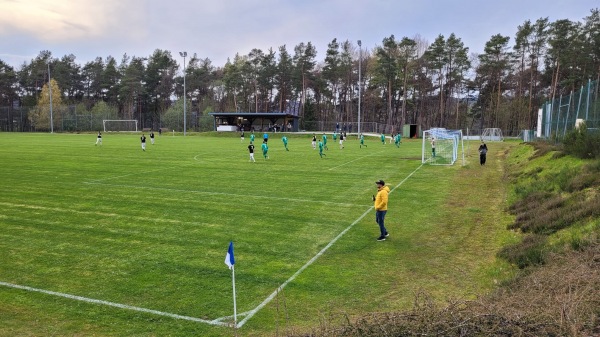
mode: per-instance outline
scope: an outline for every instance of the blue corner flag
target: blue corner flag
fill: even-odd
[[[229,248],[225,258],[225,264],[230,268],[228,269],[232,269],[235,262],[234,259],[234,257],[233,242],[230,242]]]

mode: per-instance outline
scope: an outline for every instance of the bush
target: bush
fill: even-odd
[[[565,137],[563,142],[565,151],[566,153],[582,159],[587,159],[600,158],[600,133],[591,133],[587,128],[585,124],[582,124],[579,129],[571,130]]]
[[[498,256],[516,265],[521,269],[530,266],[543,264],[545,261],[545,251],[546,235],[530,234],[525,236],[521,242],[513,245],[508,245],[499,251]]]

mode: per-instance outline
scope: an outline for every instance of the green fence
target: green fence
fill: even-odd
[[[589,80],[586,85],[582,86],[579,90],[568,95],[562,95],[551,101],[547,101],[540,109],[538,117],[538,125],[537,136],[549,139],[560,139],[564,137],[566,133],[574,128],[578,119],[582,120],[585,122],[588,129],[596,129],[600,128],[600,106],[598,82]]]

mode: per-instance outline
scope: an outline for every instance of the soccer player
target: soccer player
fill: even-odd
[[[152,130],[151,130],[150,134],[151,144],[154,145],[154,134]]]
[[[268,133],[265,132],[263,135],[263,143],[267,143],[268,141]]]
[[[252,132],[250,136],[250,141],[253,143],[255,139],[255,136],[253,132]]]
[[[381,138],[382,145],[385,145],[385,137],[384,133],[381,133],[380,139]]]
[[[261,146],[262,148],[263,155],[265,159],[269,159],[268,154],[268,146],[266,141],[264,142],[263,142]]]
[[[248,146],[249,154],[251,163],[252,162],[256,162],[254,156],[254,146],[252,140]]]
[[[289,151],[288,146],[287,148],[288,142],[288,140],[286,136],[285,135],[282,137],[282,141],[285,147],[286,151]]]
[[[244,140],[244,131],[242,127],[241,134],[241,142],[245,141]]]
[[[400,146],[401,141],[401,137],[400,133],[399,133],[395,135],[394,140],[396,147],[399,148]]]
[[[361,132],[360,137],[360,148],[362,148],[362,146],[368,147],[367,146],[365,143],[364,145],[364,136]]]
[[[323,152],[324,147],[324,143],[321,141],[319,141],[318,144],[319,150],[319,154],[321,158],[326,155]]]
[[[435,138],[431,138],[431,142],[432,156],[434,158],[436,157],[435,146],[436,148],[435,142]]]
[[[97,137],[97,139],[95,145],[99,145],[98,144],[102,145],[102,136],[100,131],[99,130]]]
[[[323,141],[323,145],[326,150],[328,150],[327,141],[327,137],[325,133],[323,133],[322,137]]]
[[[343,142],[344,144],[344,137],[345,139],[344,133],[340,133],[340,138],[339,142],[340,146],[340,149],[343,149],[344,147]]]
[[[142,150],[145,151],[146,147],[146,138],[144,134],[142,134],[141,138],[140,136]]]
[[[334,131],[332,137],[334,142],[338,141],[337,140],[337,133],[338,132]]]
[[[313,150],[314,149],[316,149],[316,136],[313,132],[312,143]]]

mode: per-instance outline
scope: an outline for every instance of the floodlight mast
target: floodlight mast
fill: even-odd
[[[187,102],[186,95],[186,65],[185,60],[187,56],[187,52],[185,50],[184,52],[180,52],[180,56],[183,57],[184,61],[183,78],[184,76],[184,92],[183,96],[184,100],[184,128],[183,133],[185,137],[186,134],[186,128],[187,130],[186,123],[186,111],[187,113],[186,104],[186,100]]]
[[[359,48],[359,73],[358,88],[359,90],[358,95],[358,133],[360,136],[361,130],[361,69],[362,57],[361,40],[357,41]]]
[[[50,123],[51,133],[53,133],[53,110],[52,91],[51,81],[50,66],[50,62],[51,60],[49,59],[47,64],[48,68],[48,86],[49,92],[50,112]]]

